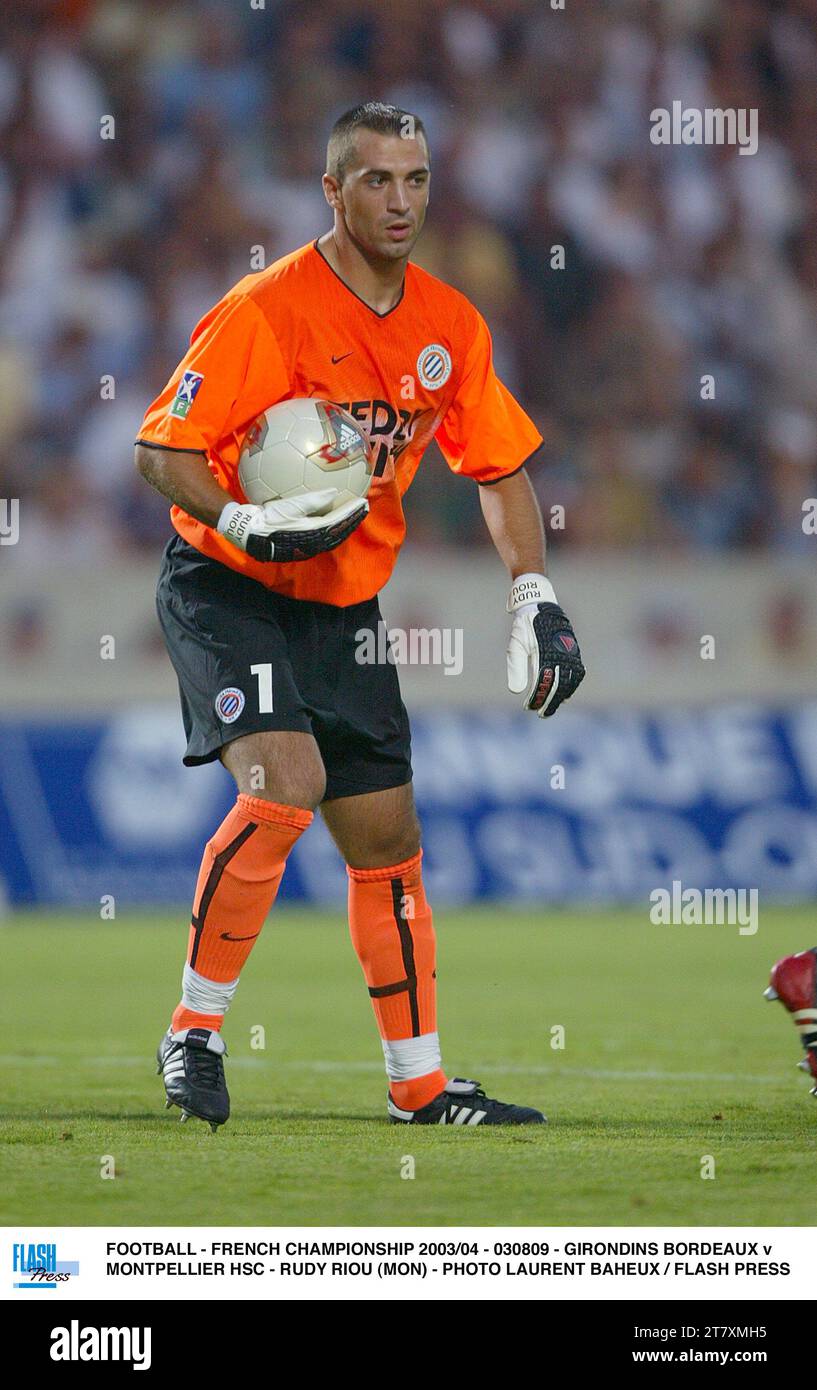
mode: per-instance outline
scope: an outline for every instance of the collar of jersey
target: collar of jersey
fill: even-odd
[[[319,238],[313,242],[313,248],[328,269],[349,294],[353,297],[371,313],[377,318],[383,320],[395,312],[402,302],[405,294],[405,287],[406,277],[404,277],[399,298],[391,308],[383,313],[378,312],[355,292],[337,272],[325,256],[319,246]]]

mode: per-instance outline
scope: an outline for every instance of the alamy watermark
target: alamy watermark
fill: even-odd
[[[758,929],[758,889],[710,888],[702,890],[695,888],[684,888],[681,880],[673,880],[671,888],[656,888],[650,894],[650,921],[656,925],[738,925],[740,935],[755,935]]]
[[[74,1319],[66,1326],[57,1326],[52,1329],[51,1336],[50,1359],[54,1361],[115,1361],[130,1362],[133,1371],[142,1371],[150,1369],[152,1331],[151,1327],[112,1327],[80,1326],[79,1319]]]
[[[8,499],[0,497],[0,545],[16,545],[19,539],[19,499],[15,498]]]
[[[671,109],[655,107],[650,114],[650,139],[653,144],[696,145],[736,145],[740,155],[756,154],[758,147],[758,108],[704,108],[684,108],[682,101],[672,101]]]
[[[355,634],[356,646],[355,659],[358,664],[397,664],[442,666],[446,675],[460,675],[463,669],[463,630],[459,628],[412,628],[408,630],[395,627],[388,629],[381,623],[376,629],[359,629]]]

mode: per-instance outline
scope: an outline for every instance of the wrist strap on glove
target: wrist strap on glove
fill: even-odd
[[[230,501],[224,507],[220,515],[217,525],[217,531],[242,549],[246,549],[246,533],[255,510],[247,506],[242,506],[234,501]]]
[[[508,598],[506,608],[507,612],[513,613],[526,606],[546,602],[558,604],[552,585],[546,576],[533,573],[525,573],[514,580]]]

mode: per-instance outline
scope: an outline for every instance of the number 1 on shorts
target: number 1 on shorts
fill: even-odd
[[[258,697],[259,713],[273,713],[273,695],[271,663],[259,663],[251,666],[250,670],[252,675],[257,677],[258,683]]]

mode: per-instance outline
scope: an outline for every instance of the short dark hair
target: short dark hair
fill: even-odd
[[[362,129],[409,138],[420,134],[427,144],[426,132],[422,120],[414,114],[392,105],[371,101],[359,105],[345,112],[335,123],[330,134],[327,150],[327,172],[341,184],[353,155],[356,131]]]

